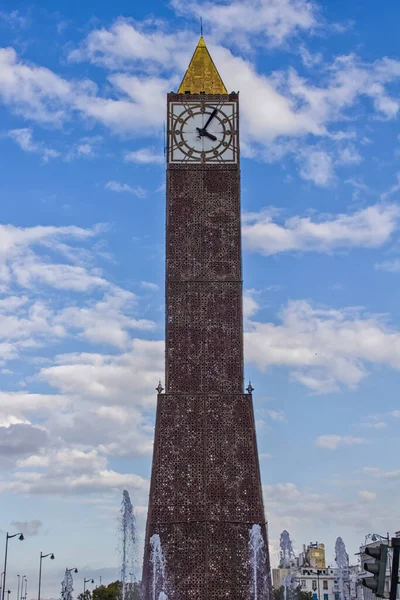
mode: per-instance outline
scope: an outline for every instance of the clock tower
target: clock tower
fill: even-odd
[[[240,207],[239,94],[228,92],[201,37],[178,92],[168,94],[166,248],[166,357],[165,392],[159,385],[153,461],[145,544],[143,578],[143,596],[145,600],[159,600],[160,592],[166,594],[169,600],[269,600],[270,581],[267,537],[255,431],[251,384],[244,392]],[[260,579],[254,583],[254,568],[250,555],[250,534],[254,526],[258,527],[265,565],[258,565]]]

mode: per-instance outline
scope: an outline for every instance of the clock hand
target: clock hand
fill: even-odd
[[[203,133],[202,135],[207,137],[213,141],[217,141],[217,137],[215,135],[211,134],[208,132],[204,130],[203,129]]]
[[[203,130],[206,130],[208,126],[217,113],[219,111],[216,109],[214,109],[203,128]]]
[[[217,141],[217,137],[204,129],[201,129],[197,127],[196,129],[198,132],[198,139],[200,139],[202,137],[207,137],[213,141]]]

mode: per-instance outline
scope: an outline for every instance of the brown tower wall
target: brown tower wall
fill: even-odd
[[[150,537],[159,533],[166,561],[167,592],[169,600],[249,600],[251,570],[249,566],[249,535],[252,525],[260,523],[267,549],[267,540],[255,430],[252,396],[243,391],[243,336],[240,210],[240,164],[169,164],[167,171],[166,251],[166,394],[158,394],[154,452],[145,545],[143,580],[143,598],[152,600],[152,568],[150,558]],[[205,102],[238,101],[237,94],[219,96],[203,95]],[[169,101],[186,101],[199,96],[169,94]]]

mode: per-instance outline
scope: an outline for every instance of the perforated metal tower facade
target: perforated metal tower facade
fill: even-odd
[[[165,393],[158,394],[154,450],[143,571],[143,596],[145,600],[154,600],[153,575],[150,557],[150,537],[159,533],[165,558],[168,599],[174,600],[246,600],[250,599],[249,534],[252,524],[261,524],[266,545],[267,541],[254,421],[252,395],[244,392],[243,364],[242,284],[240,214],[240,167],[238,159],[236,164],[167,164],[166,259],[166,374]],[[168,94],[168,103],[197,101],[215,104],[228,101],[238,104],[238,94],[210,95]]]

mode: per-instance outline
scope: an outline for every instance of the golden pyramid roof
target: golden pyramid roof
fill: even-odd
[[[203,36],[201,36],[198,44],[195,50],[186,73],[178,90],[178,94],[183,94],[186,92],[193,94],[198,94],[201,92],[208,94],[228,94],[227,90],[217,70],[205,43]]]

